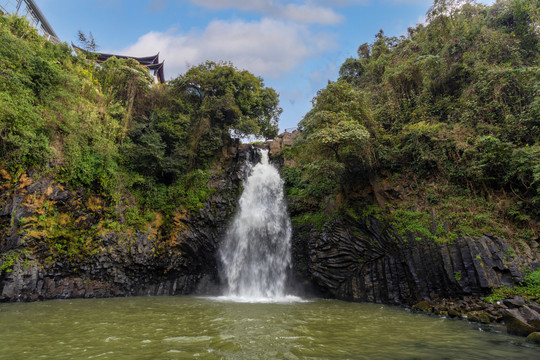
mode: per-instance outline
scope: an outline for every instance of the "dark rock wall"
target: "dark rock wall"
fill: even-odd
[[[519,253],[500,238],[486,236],[479,238],[460,238],[449,244],[439,244],[428,240],[403,239],[394,235],[391,229],[385,229],[377,219],[373,218],[359,220],[349,217],[333,222],[320,232],[304,227],[295,228],[293,238],[294,257],[297,271],[313,282],[320,290],[328,296],[346,300],[396,304],[414,304],[422,300],[445,297],[454,298],[465,296],[484,296],[489,294],[491,288],[502,285],[512,285],[523,280],[524,270],[539,267],[538,259],[524,243],[523,248]]]
[[[84,189],[69,190],[47,178],[32,179],[32,174],[20,177],[16,190],[0,182],[0,255],[14,249],[23,250],[24,254],[10,270],[0,272],[0,301],[32,300],[77,297],[104,297],[113,296],[190,294],[199,291],[210,293],[216,290],[219,278],[216,255],[219,244],[234,213],[245,173],[245,162],[259,158],[253,146],[243,146],[228,149],[228,160],[211,177],[209,186],[216,189],[200,211],[186,214],[174,219],[174,231],[158,236],[150,230],[131,234],[110,232],[98,238],[102,248],[100,252],[83,259],[57,259],[51,264],[41,238],[26,239],[22,220],[34,216],[37,210],[28,199],[36,194],[53,202],[60,210],[72,212],[75,218],[80,219],[80,226],[92,226],[100,221],[100,210],[93,210],[84,205]],[[397,304],[414,304],[426,299],[486,296],[494,286],[515,284],[523,279],[524,269],[536,269],[540,264],[536,252],[532,252],[525,243],[520,249],[512,249],[504,240],[489,236],[478,238],[461,238],[449,244],[445,244],[401,238],[375,218],[357,219],[346,216],[317,231],[310,227],[295,227],[293,231],[293,256],[295,274],[292,278],[305,280],[315,287],[315,292],[330,297],[347,300]]]
[[[57,259],[50,264],[46,247],[40,246],[43,239],[37,238],[29,240],[24,238],[24,229],[18,226],[21,219],[36,215],[36,210],[27,199],[32,196],[46,197],[62,210],[69,211],[82,220],[80,226],[96,225],[100,219],[99,211],[94,211],[83,205],[84,189],[69,190],[47,178],[35,179],[23,177],[31,185],[18,184],[15,191],[7,186],[1,188],[0,224],[3,230],[0,239],[0,255],[10,250],[21,250],[24,254],[9,271],[0,271],[0,301],[27,301],[58,298],[188,294],[196,292],[200,284],[204,283],[206,291],[211,291],[219,282],[216,254],[219,243],[235,210],[241,189],[245,162],[257,157],[253,147],[243,147],[239,149],[229,149],[228,159],[211,177],[209,186],[216,189],[199,212],[185,213],[175,220],[174,232],[157,236],[150,231],[131,234],[110,232],[95,240],[101,243],[101,251],[84,259]]]

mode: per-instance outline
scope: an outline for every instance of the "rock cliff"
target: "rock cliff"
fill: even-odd
[[[0,239],[0,268],[4,268],[0,273],[0,301],[27,301],[58,298],[151,295],[170,295],[194,293],[199,286],[206,286],[206,291],[211,291],[207,285],[218,283],[218,272],[215,254],[218,244],[235,209],[243,177],[243,163],[255,155],[252,147],[228,149],[228,158],[212,171],[212,175],[208,184],[214,191],[199,211],[191,212],[179,209],[168,223],[156,220],[154,226],[148,226],[147,230],[100,230],[91,242],[99,245],[83,258],[67,254],[54,256],[44,244],[48,233],[58,230],[52,228],[42,232],[29,230],[26,224],[42,216],[43,202],[55,210],[54,219],[71,218],[76,219],[69,225],[76,229],[88,229],[103,226],[105,215],[103,209],[93,204],[98,201],[83,189],[70,189],[45,177],[38,178],[26,173],[14,180],[5,178],[2,183],[0,221],[3,233]],[[52,226],[58,226],[64,223],[55,221]],[[18,254],[10,258],[9,254]]]
[[[432,241],[398,237],[391,228],[385,228],[377,218],[356,219],[346,215],[343,219],[334,221],[319,232],[309,227],[295,227],[294,232],[294,257],[297,270],[312,281],[323,293],[339,299],[394,304],[415,304],[422,300],[444,298],[458,298],[466,296],[480,297],[488,295],[492,287],[503,285],[513,285],[523,280],[524,270],[540,266],[537,256],[524,244],[520,252],[512,248],[502,239],[490,236],[475,238],[464,237],[442,245]]]

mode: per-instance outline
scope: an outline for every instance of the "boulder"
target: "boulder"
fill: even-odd
[[[433,311],[433,304],[430,302],[426,300],[425,300],[418,303],[413,306],[413,309],[416,310],[426,313],[432,313]]]
[[[469,312],[467,315],[467,319],[470,321],[476,322],[480,322],[486,324],[490,323],[491,321],[490,317],[487,312],[483,311],[472,311],[474,312]]]
[[[504,305],[511,309],[518,308],[519,308],[525,305],[525,301],[522,297],[518,296],[515,296],[515,297],[511,299],[507,299],[503,300]]]
[[[505,323],[509,334],[521,336],[527,336],[532,333],[540,331],[540,314],[525,305],[518,309],[507,309],[503,311],[503,320]]]
[[[540,344],[540,332],[535,332],[531,333],[527,336],[526,341],[529,342],[533,343]]]

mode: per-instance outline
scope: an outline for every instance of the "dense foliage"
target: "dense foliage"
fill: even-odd
[[[397,228],[408,229],[418,234],[418,226],[430,229],[433,236],[448,239],[443,233],[460,231],[474,235],[492,233],[529,239],[538,235],[538,219],[540,211],[540,8],[535,0],[500,0],[491,6],[480,5],[470,1],[436,0],[427,15],[427,24],[410,28],[406,37],[387,37],[381,29],[372,44],[361,44],[357,57],[347,59],[341,67],[339,79],[320,91],[313,101],[313,108],[300,123],[303,135],[294,148],[283,155],[296,161],[284,171],[289,193],[297,198],[296,206],[312,212],[335,210],[339,204],[358,213],[373,203],[385,208],[376,210],[388,217]],[[396,196],[388,200],[388,192],[373,188],[371,200],[366,202],[361,189],[372,186],[374,180]]]
[[[53,263],[61,259],[77,261],[104,251],[100,241],[111,233],[120,233],[127,237],[137,231],[145,232],[160,245],[174,240],[174,231],[183,226],[178,220],[199,209],[214,191],[210,184],[210,176],[225,147],[236,144],[238,137],[249,135],[272,138],[277,132],[277,123],[281,110],[278,106],[278,96],[273,89],[265,87],[262,80],[246,71],[240,71],[231,64],[209,62],[193,67],[167,84],[156,84],[147,69],[134,60],[111,58],[100,64],[95,63],[95,55],[89,52],[98,48],[92,36],[78,35],[85,48],[75,55],[67,44],[53,44],[41,37],[25,18],[1,15],[0,20],[0,188],[2,192],[0,207],[9,206],[8,200],[42,177],[52,178],[55,184],[25,197],[25,206],[32,209],[32,215],[18,216],[14,213],[0,218],[0,248],[4,249],[14,231],[21,235],[24,245],[0,254],[0,272],[6,270],[32,252],[38,253],[44,263]],[[69,205],[50,199],[53,188],[71,192],[63,197],[72,199]]]
[[[232,138],[250,135],[272,137],[277,134],[277,122],[281,110],[278,106],[278,96],[273,89],[264,87],[263,81],[246,71],[239,71],[228,63],[207,62],[190,69],[184,74],[173,80],[167,86],[153,88],[149,96],[142,97],[135,106],[134,114],[127,141],[123,144],[126,166],[131,172],[134,181],[133,191],[144,196],[146,204],[158,208],[179,206],[178,199],[184,199],[179,193],[183,193],[192,185],[204,186],[204,170],[212,163],[223,147],[231,144]]]
[[[0,153],[2,163],[13,171],[22,171],[33,167],[54,172],[59,179],[77,185],[95,186],[107,192],[114,191],[108,181],[116,176],[119,153],[117,143],[123,108],[116,106],[102,93],[92,65],[81,58],[72,56],[67,44],[55,45],[45,40],[22,18],[1,16],[0,21],[0,124]]]
[[[246,71],[239,71],[232,64],[208,62],[192,68],[166,85],[154,85],[149,71],[134,60],[112,58],[99,65],[95,64],[90,53],[83,51],[75,57],[67,44],[53,44],[40,37],[24,18],[1,16],[0,22],[0,152],[2,165],[14,173],[31,169],[50,173],[57,179],[73,186],[85,186],[114,201],[120,201],[132,192],[138,194],[137,203],[159,210],[181,205],[194,209],[206,195],[207,170],[223,147],[231,144],[234,138],[249,135],[272,137],[277,134],[277,123],[281,110],[278,106],[278,96],[273,89],[265,87],[263,81]],[[96,47],[93,37],[90,42]]]

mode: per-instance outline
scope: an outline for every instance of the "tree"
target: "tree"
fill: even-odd
[[[135,101],[132,123],[124,149],[130,168],[154,182],[169,185],[174,183],[191,171],[208,167],[224,147],[231,144],[233,136],[241,137],[248,135],[263,136],[269,138],[277,135],[277,122],[282,109],[278,107],[278,95],[273,89],[265,87],[262,80],[246,71],[239,71],[230,63],[207,62],[189,69],[185,74],[181,75],[164,86],[149,87],[144,84],[145,74],[137,74],[138,68],[130,68],[120,60],[109,60],[104,63],[102,83],[106,89],[111,86],[115,97],[130,109],[130,80],[138,80],[133,83],[137,94],[143,94],[141,101]]]
[[[91,32],[87,35],[80,30],[79,29],[77,35],[78,38],[78,42],[82,49],[83,49],[89,52],[96,52],[99,48],[99,47],[96,43],[94,38],[92,32]]]
[[[194,125],[209,122],[209,127],[216,127],[227,132],[233,132],[237,137],[252,135],[259,137],[273,138],[277,135],[279,116],[282,110],[278,105],[279,101],[277,93],[271,88],[265,87],[263,80],[246,71],[239,71],[230,63],[208,61],[198,66],[190,68],[187,72],[171,82],[177,95],[188,100],[192,105],[191,109]]]
[[[339,77],[349,82],[353,82],[358,79],[362,76],[365,70],[361,60],[352,58],[348,58],[342,65],[339,71]]]
[[[369,144],[370,132],[375,133],[372,122],[361,94],[348,83],[343,81],[328,84],[326,89],[320,90],[313,101],[314,107],[300,123],[303,133],[304,140],[308,143],[313,152],[312,146],[320,148],[323,154],[328,149],[334,160],[344,165],[346,169],[351,169],[351,159],[367,163],[371,161],[369,154]]]

